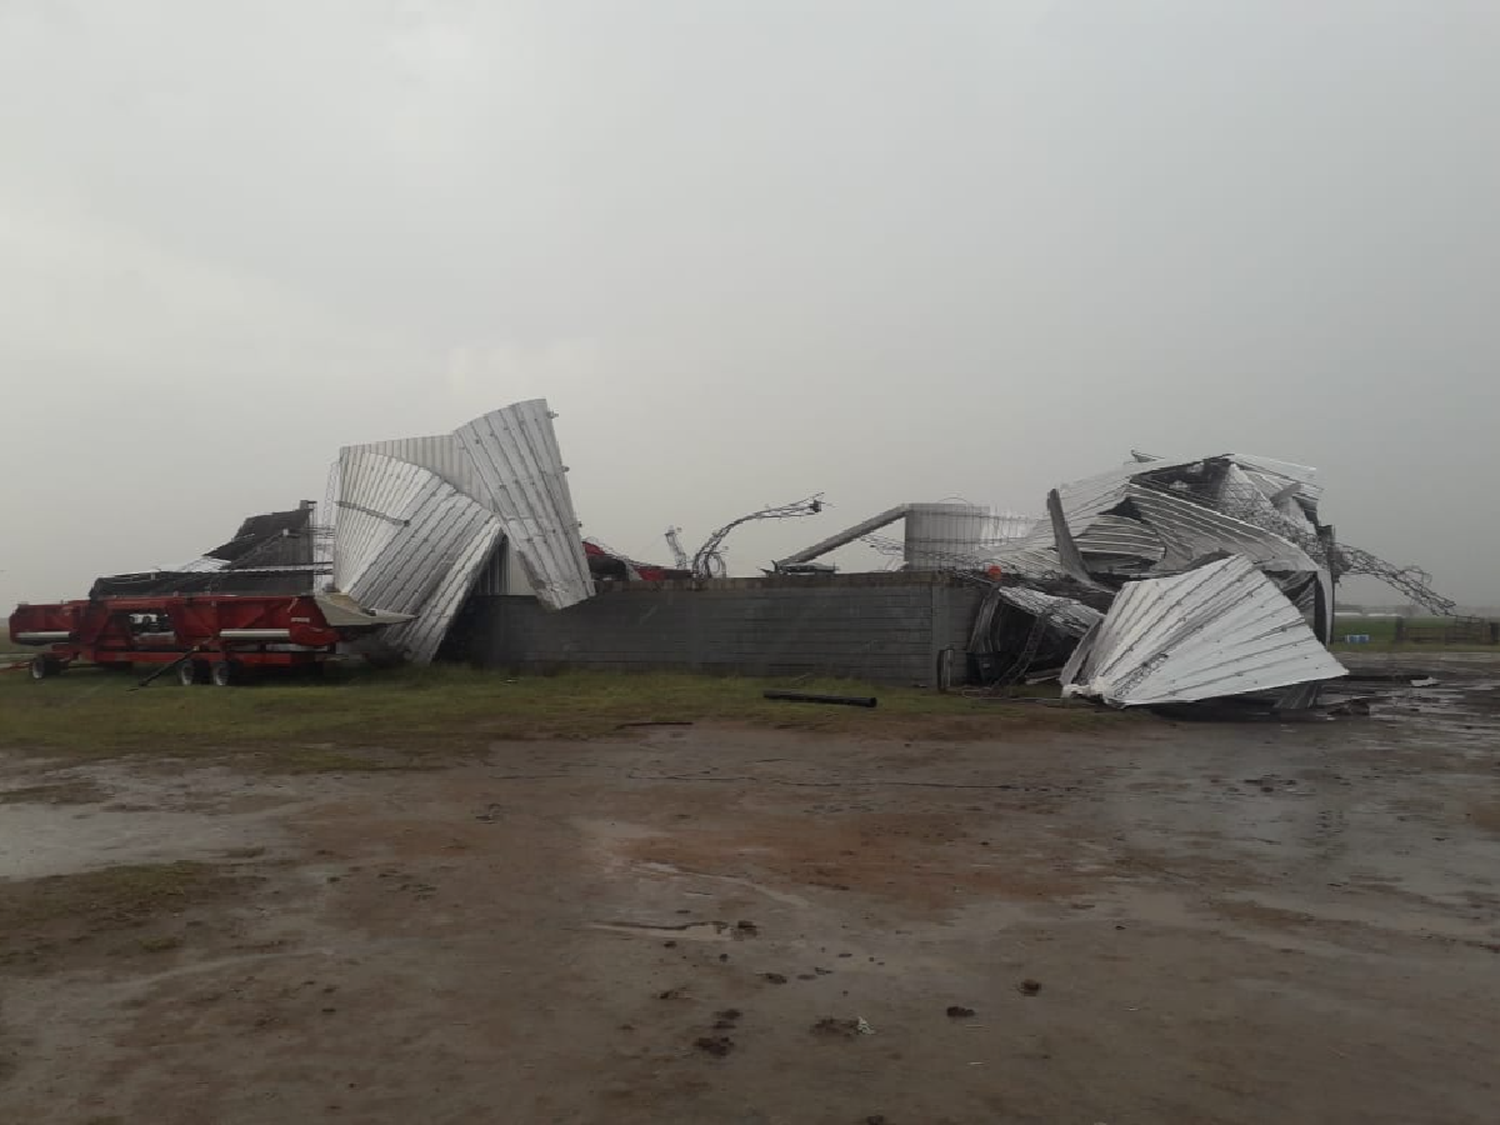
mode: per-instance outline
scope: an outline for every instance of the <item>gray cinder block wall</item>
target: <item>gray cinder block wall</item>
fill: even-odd
[[[809,674],[853,677],[895,684],[933,684],[940,651],[955,648],[954,679],[962,679],[969,629],[981,596],[980,589],[940,574],[872,574],[605,585],[597,596],[567,610],[547,611],[531,597],[491,596],[472,598],[463,616],[457,653],[482,665],[524,670],[550,670],[568,667],[619,670],[671,669],[771,676]]]

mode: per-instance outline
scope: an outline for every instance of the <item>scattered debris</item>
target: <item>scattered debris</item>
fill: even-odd
[[[786,984],[788,979],[785,975],[775,972],[767,972],[762,974],[762,978],[769,983],[780,985],[781,984]]]
[[[690,566],[694,578],[719,578],[727,576],[728,571],[723,552],[723,545],[729,534],[736,528],[748,522],[816,516],[825,508],[821,492],[805,499],[782,505],[765,508],[740,517],[715,530],[693,556]]]
[[[722,1058],[731,1052],[735,1045],[733,1040],[727,1036],[706,1036],[696,1039],[694,1045],[697,1049],[712,1056]]]
[[[813,1024],[811,1030],[815,1035],[853,1039],[858,1036],[875,1034],[873,1028],[864,1018],[846,1019],[823,1017]]]
[[[754,922],[746,920],[741,920],[735,924],[736,936],[749,937],[758,935],[758,927]]]
[[[1041,990],[1042,987],[1041,983],[1031,978],[1021,980],[1016,987],[1018,991],[1024,995],[1031,996],[1037,995]]]
[[[946,1016],[952,1019],[957,1019],[973,1017],[976,1014],[974,1009],[968,1007],[956,1005],[950,1005],[946,1010]]]

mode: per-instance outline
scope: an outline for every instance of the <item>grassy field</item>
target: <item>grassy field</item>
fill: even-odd
[[[1392,617],[1340,617],[1335,618],[1333,649],[1337,651],[1386,650],[1396,649],[1418,651],[1496,651],[1496,646],[1453,643],[1417,643],[1410,640],[1413,632],[1438,629],[1453,619],[1434,617],[1409,617],[1404,619],[1408,635],[1408,641],[1398,643],[1395,638],[1398,618]],[[1357,644],[1345,644],[1343,637],[1351,635],[1369,635],[1370,642]]]
[[[188,757],[250,751],[278,769],[420,768],[506,739],[591,738],[624,733],[633,725],[666,722],[714,722],[886,737],[962,738],[1001,737],[1008,731],[1041,726],[1076,730],[1122,718],[1084,706],[1059,708],[1021,700],[1006,702],[833,680],[797,683],[675,674],[572,673],[553,677],[516,678],[452,665],[384,671],[360,670],[333,684],[270,680],[246,688],[181,687],[164,679],[144,690],[130,691],[137,678],[83,667],[38,684],[19,671],[0,675],[0,747],[92,758],[139,752]],[[875,710],[769,701],[760,693],[771,686],[880,698]]]
[[[1339,643],[1346,634],[1368,634],[1371,638],[1371,643],[1391,643],[1394,639],[1397,617],[1346,617],[1340,616],[1335,619],[1334,637]],[[1407,626],[1435,626],[1441,624],[1442,618],[1407,618]]]

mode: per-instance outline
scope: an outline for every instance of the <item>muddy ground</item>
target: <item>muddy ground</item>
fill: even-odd
[[[1444,682],[1423,690],[1388,681],[1372,715],[1318,723],[1214,724],[1148,721],[992,743],[859,740],[697,726],[641,728],[613,742],[497,743],[485,761],[438,771],[284,777],[136,758],[83,766],[11,752],[0,765],[0,1121],[43,1125],[366,1123],[820,1123],[1495,1122],[1500,1109],[1500,668],[1477,658],[1425,662]]]

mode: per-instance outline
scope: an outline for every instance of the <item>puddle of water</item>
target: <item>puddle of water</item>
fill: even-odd
[[[261,818],[206,817],[199,813],[159,811],[125,812],[8,804],[0,814],[0,878],[21,879],[72,873],[117,865],[211,858],[227,849],[249,845],[264,846],[279,841],[280,831]]]
[[[237,848],[278,846],[286,837],[278,822],[289,805],[285,797],[258,793],[245,779],[204,770],[164,785],[160,777],[134,774],[121,768],[103,765],[49,772],[35,783],[97,786],[100,799],[89,803],[57,804],[14,802],[0,806],[0,878],[21,879],[67,874],[124,864],[216,859]]]

